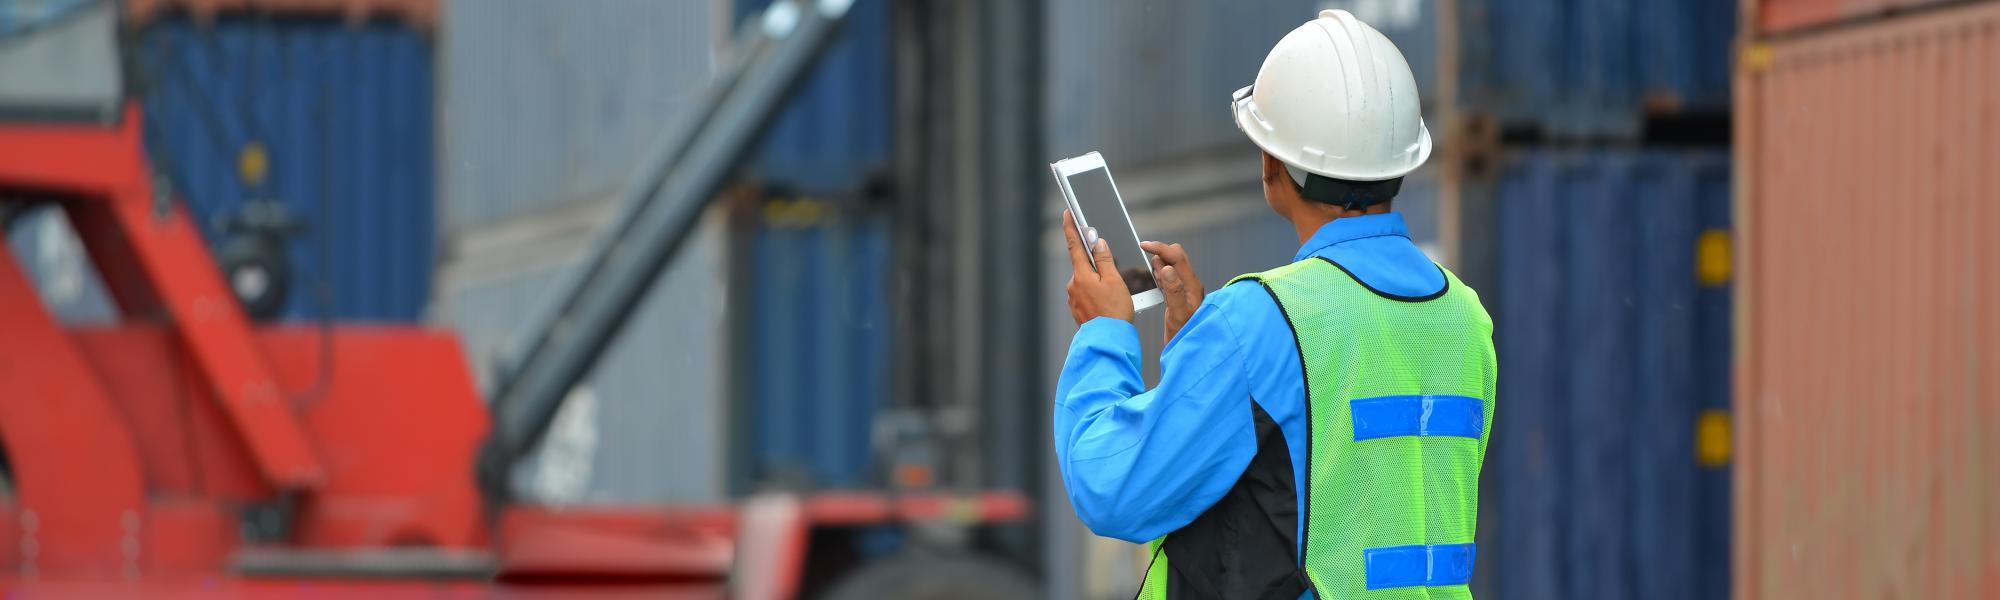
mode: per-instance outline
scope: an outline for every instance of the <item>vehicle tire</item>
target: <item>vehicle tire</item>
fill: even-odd
[[[868,565],[843,578],[823,597],[827,600],[1012,600],[1042,597],[1039,588],[1034,580],[1015,569],[994,560],[968,556],[949,557],[899,557]]]

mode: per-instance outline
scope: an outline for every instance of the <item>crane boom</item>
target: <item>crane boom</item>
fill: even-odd
[[[618,195],[616,214],[597,237],[579,267],[561,283],[555,301],[532,318],[515,346],[517,353],[502,365],[497,390],[490,396],[494,427],[479,456],[479,480],[489,504],[503,504],[510,498],[512,466],[535,447],[546,434],[569,391],[586,376],[643,297],[683,245],[736,166],[783,105],[784,97],[804,78],[843,20],[852,0],[777,0],[763,12],[745,21],[732,45],[730,60],[710,86],[706,98],[645,156]]]

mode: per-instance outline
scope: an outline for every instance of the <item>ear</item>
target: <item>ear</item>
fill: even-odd
[[[1283,162],[1268,153],[1264,153],[1262,166],[1263,174],[1262,182],[1267,202],[1273,210],[1282,215],[1288,215],[1291,208],[1302,201],[1301,192]]]
[[[1267,185],[1290,182],[1290,177],[1282,161],[1273,156],[1266,151],[1262,156],[1262,176]]]

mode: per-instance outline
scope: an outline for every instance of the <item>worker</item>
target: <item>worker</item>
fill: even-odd
[[[1067,288],[1069,306],[1078,326],[1057,384],[1053,440],[1065,487],[1079,518],[1097,534],[1150,546],[1140,598],[1465,599],[1472,570],[1478,479],[1494,416],[1496,366],[1489,319],[1475,292],[1419,250],[1392,204],[1404,177],[1426,161],[1433,146],[1420,114],[1415,80],[1403,56],[1386,37],[1343,10],[1329,10],[1284,36],[1269,53],[1251,86],[1235,92],[1231,107],[1235,123],[1262,152],[1262,188],[1267,205],[1294,227],[1301,244],[1289,265],[1239,277],[1206,295],[1185,247],[1145,241],[1164,295],[1165,344],[1157,387],[1144,389],[1133,303],[1105,242],[1084,246],[1066,213],[1063,227],[1074,272]]]

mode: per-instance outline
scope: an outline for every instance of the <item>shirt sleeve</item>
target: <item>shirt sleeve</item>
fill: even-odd
[[[1192,317],[1163,353],[1160,385],[1145,391],[1140,368],[1140,344],[1136,328],[1128,321],[1101,317],[1085,323],[1075,335],[1057,384],[1054,431],[1057,458],[1068,494],[1080,519],[1096,534],[1139,544],[1183,527],[1204,512],[1234,486],[1256,451],[1251,401],[1242,363],[1242,348],[1227,316],[1210,298]]]

